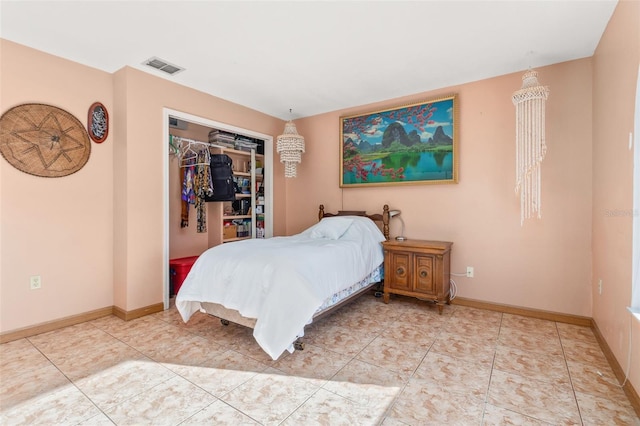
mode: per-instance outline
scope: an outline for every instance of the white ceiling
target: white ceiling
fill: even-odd
[[[482,1],[276,1],[2,1],[0,5],[0,37],[109,72],[114,72],[127,65],[283,119],[302,117],[483,79],[592,55],[616,6],[614,0]],[[141,64],[153,55],[187,69],[171,77]]]

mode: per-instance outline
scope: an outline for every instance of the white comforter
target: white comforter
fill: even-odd
[[[201,307],[200,302],[217,303],[240,312],[243,316],[256,319],[253,335],[262,348],[275,360],[287,349],[291,350],[291,346],[326,298],[363,279],[383,262],[383,254],[380,242],[385,238],[375,224],[367,218],[354,216],[327,217],[304,232],[293,236],[246,240],[220,245],[207,250],[197,259],[182,285],[176,298],[176,306],[185,322]]]

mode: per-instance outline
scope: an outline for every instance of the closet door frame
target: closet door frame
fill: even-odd
[[[273,170],[272,166],[273,160],[273,136],[219,122],[180,111],[163,108],[163,146],[165,147],[163,157],[163,270],[164,292],[164,309],[169,309],[170,287],[169,264],[169,167],[170,160],[169,155],[169,118],[173,117],[183,121],[264,140],[264,173],[263,177],[265,202],[265,238],[273,237]]]

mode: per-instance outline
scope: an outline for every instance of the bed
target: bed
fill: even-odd
[[[363,294],[382,281],[383,252],[381,242],[389,239],[389,206],[385,205],[382,213],[369,215],[362,211],[341,211],[336,214],[325,213],[323,205],[319,207],[319,222],[300,233],[292,236],[245,240],[219,245],[208,249],[197,259],[183,283],[176,297],[176,307],[185,323],[196,312],[201,311],[220,318],[224,324],[231,322],[252,328],[255,340],[274,361],[286,350],[290,352],[303,347],[299,340],[304,334],[305,326]]]

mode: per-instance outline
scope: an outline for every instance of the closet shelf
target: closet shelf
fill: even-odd
[[[249,215],[224,215],[223,218],[224,220],[241,219],[249,219],[253,216]]]
[[[251,177],[251,173],[249,172],[233,171],[233,175],[237,177],[239,176],[241,177],[245,177],[249,178]],[[262,174],[256,174],[255,176],[257,180],[262,180],[263,176]]]
[[[229,148],[223,148],[221,149],[222,153],[239,155],[250,156],[251,156],[251,151],[246,151]],[[254,158],[264,158],[264,156],[265,155],[256,153]]]

